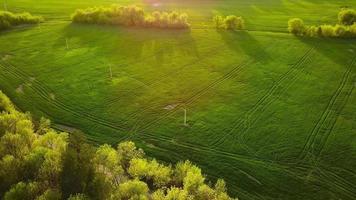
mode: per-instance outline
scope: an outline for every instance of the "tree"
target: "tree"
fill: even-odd
[[[304,22],[302,19],[298,18],[293,18],[288,21],[288,28],[289,32],[290,32],[296,35],[303,35],[304,31],[305,31],[305,27]]]
[[[144,153],[142,149],[137,149],[134,143],[130,141],[126,141],[128,142],[123,142],[118,145],[117,150],[117,151],[119,155],[122,159],[121,163],[125,170],[127,170],[129,166],[131,159],[136,158],[142,158],[144,155]]]
[[[114,149],[111,146],[107,145],[103,145],[98,148],[95,154],[93,161],[96,172],[105,175],[108,179],[108,180],[114,184],[118,185],[120,183],[125,179],[124,175],[124,171],[121,165],[122,156]]]
[[[233,30],[240,30],[244,29],[244,20],[240,17],[238,17],[234,15],[230,15],[225,18],[224,22],[226,29]]]
[[[35,199],[40,192],[40,189],[38,183],[34,182],[33,183],[29,183],[19,182],[10,189],[4,196],[4,200],[31,200]]]
[[[234,15],[230,15],[225,17],[225,18],[219,15],[216,15],[213,19],[214,24],[217,29],[221,29],[236,30],[241,30],[245,28],[245,22],[243,18],[242,17],[238,17]]]
[[[63,198],[67,198],[75,194],[88,192],[88,186],[93,179],[94,168],[91,162],[94,156],[94,148],[88,144],[83,133],[79,132],[75,132],[70,135],[69,140],[68,146],[63,156],[63,169],[61,175],[61,187]]]
[[[215,15],[213,19],[214,24],[217,29],[221,29],[225,28],[224,23],[224,19],[223,17],[219,15]]]
[[[62,199],[79,200],[89,199],[98,200],[108,199],[117,200],[188,200],[199,199],[230,200],[225,191],[225,183],[220,179],[213,188],[204,183],[205,179],[199,168],[188,161],[177,163],[173,171],[171,166],[161,163],[154,159],[145,159],[143,150],[136,147],[134,143],[129,141],[118,144],[117,150],[108,145],[95,147],[87,143],[85,136],[81,133],[60,133],[50,127],[49,121],[45,120],[41,122],[39,126],[35,126],[29,114],[18,112],[0,91],[0,104],[9,111],[0,111],[0,126],[4,134],[0,136],[0,196],[7,200],[58,200]],[[169,17],[174,21],[179,18],[176,13]]]
[[[129,169],[128,170],[129,174],[134,177],[140,179],[145,179],[151,189],[154,186],[158,188],[164,186],[165,186],[171,181],[171,177],[172,171],[170,166],[165,166],[157,162],[155,159],[150,161],[149,161],[145,159],[135,158],[131,160]]]
[[[130,180],[126,182],[121,184],[120,184],[117,190],[114,194],[114,198],[112,199],[116,199],[129,200],[127,199],[134,200],[144,200],[148,199],[148,192],[149,190],[147,184],[141,181],[137,180]]]
[[[334,27],[330,25],[322,25],[321,28],[322,32],[322,36],[325,37],[331,37],[335,36]]]
[[[356,24],[356,10],[352,9],[343,9],[339,12],[338,17],[338,19],[340,24],[349,26],[354,24],[355,22]]]

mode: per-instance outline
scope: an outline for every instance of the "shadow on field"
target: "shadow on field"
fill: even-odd
[[[152,58],[157,60],[157,64],[163,63],[177,54],[195,56],[199,56],[194,38],[191,36],[190,31],[184,30],[166,30],[130,27],[129,28],[123,27],[77,24],[70,24],[63,29],[63,37],[59,38],[56,44],[62,48],[67,40],[75,44],[69,44],[71,49],[80,48],[88,48],[97,51],[97,55],[112,55],[119,60],[124,59],[130,59],[134,61],[140,61],[140,59]]]
[[[242,51],[249,56],[257,60],[262,63],[266,63],[271,59],[269,54],[265,51],[265,47],[258,41],[246,31],[219,31],[219,32],[223,39],[229,47],[231,49],[237,52]]]
[[[298,39],[302,42],[312,47],[318,52],[331,60],[336,64],[345,65],[345,66],[349,64],[350,60],[356,56],[356,40],[354,39],[349,39],[327,38],[307,38],[299,37]]]

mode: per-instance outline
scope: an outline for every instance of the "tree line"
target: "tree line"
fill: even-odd
[[[327,24],[316,26],[306,26],[303,20],[299,18],[293,18],[288,21],[288,28],[289,32],[294,34],[298,36],[317,37],[326,37],[349,38],[356,38],[356,10],[352,9],[342,9],[338,15],[338,24],[334,25]]]
[[[190,27],[190,25],[188,22],[188,15],[184,13],[180,13],[175,11],[169,12],[163,12],[155,11],[151,13],[145,12],[143,8],[134,5],[126,6],[113,5],[109,7],[96,7],[84,9],[78,9],[72,14],[71,18],[73,22],[79,23],[98,24],[121,25],[125,26],[148,27],[161,28],[182,29],[186,29]]]
[[[0,30],[4,30],[10,28],[10,27],[25,24],[34,24],[39,23],[43,21],[43,18],[39,16],[34,16],[27,12],[14,14],[14,13],[6,11],[0,11]]]
[[[30,113],[25,113],[18,111],[9,99],[0,90],[0,195],[5,200],[58,200],[62,199],[75,200],[162,200],[233,200],[227,193],[224,180],[220,179],[213,185],[206,183],[206,179],[200,168],[188,161],[180,162],[174,165],[168,165],[147,157],[142,149],[136,147],[134,143],[129,141],[119,143],[115,148],[107,144],[95,147],[87,142],[84,134],[78,132],[70,134],[52,129],[50,121],[43,118],[38,122],[32,120]]]
[[[213,21],[215,28],[219,29],[234,30],[243,30],[245,27],[245,23],[244,19],[240,16],[239,17],[234,15],[229,15],[225,17],[220,15],[216,15],[215,17],[214,15]]]

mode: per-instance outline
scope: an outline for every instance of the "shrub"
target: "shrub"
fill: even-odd
[[[339,12],[338,17],[339,23],[343,25],[354,25],[352,24],[356,23],[356,10],[352,9],[343,9]]]
[[[295,18],[288,21],[288,28],[290,32],[294,34],[299,36],[318,37],[327,37],[348,38],[355,38],[356,36],[356,24],[354,24],[350,26],[342,25],[338,24],[334,26],[330,25],[312,26],[305,26],[302,20],[297,18]]]
[[[184,13],[179,13],[174,11],[169,13],[167,12],[161,12],[155,11],[151,13],[147,13],[141,8],[133,5],[129,6],[122,6],[114,5],[110,7],[98,7],[83,9],[79,9],[74,12],[71,17],[73,22],[79,23],[98,24],[120,25],[125,26],[147,27],[162,28],[175,28],[179,29],[184,28],[189,28],[188,15]]]
[[[230,15],[225,17],[219,15],[215,15],[217,16],[214,16],[213,21],[214,24],[217,29],[237,30],[241,30],[245,28],[245,22],[243,18],[242,17],[238,17],[234,15]]]
[[[334,31],[334,27],[330,25],[324,25],[320,26],[321,28],[321,32],[323,37],[333,37],[335,36]]]
[[[14,26],[25,24],[34,24],[39,23],[43,21],[43,18],[39,16],[33,16],[29,13],[26,12],[22,13],[16,14],[6,11],[0,11],[0,30],[3,30],[11,27]]]
[[[223,17],[219,15],[215,15],[217,16],[214,16],[213,20],[214,24],[217,29],[221,29],[225,28],[224,23],[224,17]]]
[[[233,30],[240,30],[244,28],[244,21],[241,17],[233,16],[235,15],[230,15],[226,17],[224,21],[225,23],[226,29]]]
[[[296,35],[303,35],[305,30],[305,28],[304,21],[302,19],[298,18],[293,18],[288,21],[288,28],[289,32],[290,32]]]

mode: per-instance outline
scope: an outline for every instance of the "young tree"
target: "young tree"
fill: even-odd
[[[302,19],[298,18],[293,18],[288,21],[288,28],[289,32],[290,32],[296,35],[303,35],[305,30],[305,28],[304,21]]]
[[[129,166],[130,161],[134,158],[142,158],[144,155],[144,153],[142,149],[137,149],[134,143],[130,141],[126,141],[128,142],[123,142],[118,145],[117,149],[118,155],[122,158],[121,163],[124,169],[127,170]]]
[[[343,9],[339,12],[338,17],[338,19],[340,24],[349,26],[354,24],[355,22],[356,24],[356,10],[352,9]]]
[[[70,135],[69,140],[68,146],[63,156],[63,169],[61,175],[61,187],[63,198],[67,198],[75,194],[88,192],[88,186],[92,180],[94,172],[94,168],[91,162],[94,155],[94,151],[93,147],[88,144],[83,133],[75,132]]]
[[[141,181],[137,180],[130,180],[126,182],[121,184],[120,184],[117,190],[114,194],[114,198],[112,199],[120,199],[124,200],[128,199],[137,200],[148,200],[148,192],[149,190],[147,184]]]

